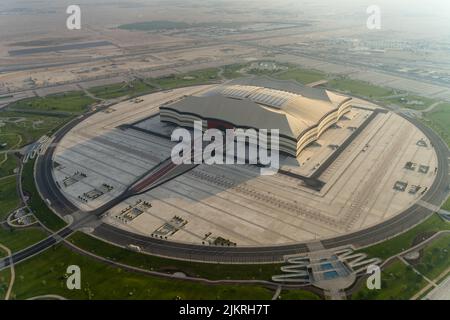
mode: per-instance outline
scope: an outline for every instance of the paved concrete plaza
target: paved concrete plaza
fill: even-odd
[[[425,300],[450,300],[450,277],[448,277],[444,280],[425,297]]]
[[[319,178],[326,185],[319,191],[309,188],[299,179],[285,175],[259,176],[259,168],[248,165],[202,165],[144,194],[130,198],[109,211],[103,221],[124,229],[149,236],[153,235],[175,241],[197,243],[222,243],[253,246],[299,242],[328,238],[369,227],[394,216],[417,202],[422,194],[433,182],[437,163],[436,154],[423,134],[408,121],[391,112],[377,114],[351,143],[323,173]],[[74,128],[61,142],[56,150],[54,177],[67,197],[82,210],[93,210],[122,192],[136,179],[169,156],[173,143],[162,137],[132,129],[123,129],[120,125],[133,123],[157,113],[159,104],[206,89],[210,86],[199,86],[152,94],[144,97],[142,102],[127,101],[114,106],[89,118]],[[317,145],[308,147],[297,159],[283,160],[283,169],[306,176],[334,152],[330,145],[341,145],[359,125],[373,112],[371,108],[355,108],[341,121],[322,136]],[[407,183],[404,191],[394,190],[396,182]],[[76,182],[64,187],[64,180],[75,176]],[[418,170],[420,166],[429,168],[424,174]],[[140,126],[148,129],[152,126],[147,123]],[[80,178],[79,171],[87,176]],[[413,168],[405,165],[410,162]]]

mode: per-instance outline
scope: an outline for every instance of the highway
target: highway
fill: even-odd
[[[46,151],[44,155],[38,157],[36,165],[36,183],[43,196],[51,201],[52,208],[62,216],[76,213],[76,220],[69,226],[61,230],[56,234],[24,250],[13,254],[12,260],[17,263],[26,259],[52,246],[63,238],[67,237],[80,227],[99,219],[108,210],[125,199],[139,192],[145,192],[185,172],[183,169],[175,175],[174,171],[176,167],[170,167],[163,161],[134,183],[120,196],[92,212],[82,212],[64,197],[52,177],[52,159],[56,144],[74,127],[95,112],[84,115],[74,120],[59,130],[54,136],[53,142]],[[96,236],[125,247],[131,244],[138,245],[144,252],[167,257],[209,262],[246,263],[260,263],[279,262],[284,260],[284,256],[308,252],[307,244],[301,243],[275,246],[253,247],[248,246],[224,247],[173,242],[135,234],[104,223],[96,227],[92,234]],[[341,236],[320,241],[326,249],[346,245],[353,245],[361,247],[384,240],[412,227],[434,212],[420,205],[414,205],[405,211],[386,221],[370,228]],[[438,168],[434,182],[421,199],[436,206],[440,206],[447,196],[449,189],[449,150],[440,137],[418,120],[399,114],[422,130],[436,150],[438,163]],[[0,270],[9,265],[9,259],[0,260]],[[156,176],[148,174],[155,171]],[[166,173],[171,175],[168,179]]]

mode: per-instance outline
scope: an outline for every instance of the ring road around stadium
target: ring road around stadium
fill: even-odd
[[[239,262],[245,263],[282,261],[284,256],[306,252],[316,243],[328,249],[350,244],[359,247],[381,241],[410,228],[431,214],[444,200],[448,193],[448,148],[435,133],[417,121],[365,101],[322,89],[305,87],[291,81],[279,81],[264,77],[254,77],[234,80],[221,85],[203,85],[158,92],[116,104],[79,118],[60,130],[53,138],[53,143],[37,161],[36,180],[41,194],[59,215],[72,217],[72,231],[78,227],[108,241],[157,255],[202,261]],[[209,128],[229,128],[280,129],[280,171],[273,176],[261,176],[256,165],[174,165],[169,156],[175,143],[170,140],[171,132],[179,126],[191,127],[194,120],[203,120]]]

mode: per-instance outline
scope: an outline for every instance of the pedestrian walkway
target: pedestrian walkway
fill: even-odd
[[[429,292],[425,298],[427,300],[450,300],[450,276],[447,277],[447,278],[431,291]]]
[[[14,284],[15,278],[15,273],[14,264],[11,257],[12,255],[12,253],[9,248],[0,244],[0,249],[2,249],[6,251],[10,260],[10,282],[5,295],[5,300],[9,300],[12,292],[12,288]],[[2,262],[0,260],[0,268]]]
[[[347,298],[344,291],[342,290],[336,289],[331,290],[325,291],[325,296],[330,300],[346,300]]]
[[[307,243],[308,250],[311,252],[326,250],[325,249],[323,245],[320,241],[315,241],[317,242]]]
[[[421,206],[435,212],[439,212],[441,209],[441,208],[435,205],[429,203],[422,200],[418,200],[417,203],[417,205]]]

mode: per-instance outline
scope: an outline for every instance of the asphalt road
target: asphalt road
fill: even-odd
[[[45,250],[56,244],[64,238],[65,238],[74,231],[70,228],[64,228],[56,234],[49,237],[23,250],[13,254],[11,257],[14,264],[20,262],[29,258]],[[0,270],[9,266],[12,260],[8,257],[0,261]]]

